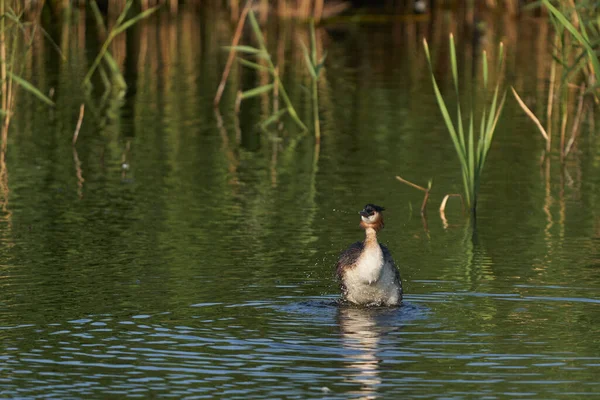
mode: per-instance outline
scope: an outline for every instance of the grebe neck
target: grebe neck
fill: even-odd
[[[374,245],[378,245],[377,236],[377,230],[371,227],[369,227],[365,229],[366,237],[364,242],[366,247],[367,246]]]

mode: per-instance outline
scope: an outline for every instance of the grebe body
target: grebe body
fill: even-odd
[[[346,251],[341,254],[337,263],[337,275],[340,282],[343,299],[354,304],[365,305],[383,305],[390,306],[399,305],[402,300],[402,287],[400,275],[389,250],[378,242],[376,233],[383,228],[383,218],[381,213],[385,208],[368,203],[360,213],[361,217],[360,227],[364,229],[366,236],[364,241],[352,244]]]

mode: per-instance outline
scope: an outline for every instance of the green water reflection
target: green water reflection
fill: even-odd
[[[239,117],[233,112],[237,85],[251,86],[262,79],[235,67],[219,111],[213,110],[212,101],[227,54],[221,50],[232,37],[225,15],[182,7],[177,17],[163,13],[135,28],[112,49],[131,87],[124,98],[96,93],[86,100],[79,87],[89,55],[85,46],[96,41],[79,23],[70,27],[69,41],[60,44],[68,59],[63,63],[42,39],[27,61],[26,76],[46,91],[54,87],[57,108],[50,110],[24,95],[20,96],[9,139],[0,224],[0,336],[6,349],[0,356],[0,395],[10,397],[62,398],[184,396],[335,398],[421,398],[580,397],[599,394],[600,348],[600,154],[595,132],[586,124],[578,150],[562,170],[556,156],[540,168],[541,137],[513,101],[506,105],[482,184],[476,233],[454,202],[443,221],[435,210],[444,194],[461,191],[460,170],[430,88],[417,36],[426,31],[427,22],[368,27],[330,27],[319,31],[320,44],[330,55],[321,85],[322,143],[317,149],[311,136],[286,129],[263,132],[255,126],[273,106],[263,98],[243,103]],[[356,213],[369,201],[386,206],[386,227],[381,236],[400,265],[408,302],[401,310],[368,310],[338,307],[333,267],[340,250],[361,237]],[[286,82],[303,118],[310,118],[310,105],[301,86],[309,83],[300,53],[290,49],[304,27],[270,28]],[[536,45],[508,41],[509,73],[518,89],[537,99],[542,58],[526,57]],[[418,213],[422,193],[396,182],[395,174],[423,184],[433,177],[434,189],[426,229]],[[75,153],[70,142],[81,102],[87,106]],[[526,22],[519,26],[525,36],[535,29]],[[494,35],[510,37],[509,28],[499,27]],[[473,50],[464,48],[466,61]]]

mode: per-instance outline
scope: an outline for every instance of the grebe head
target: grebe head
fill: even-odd
[[[383,222],[382,211],[385,211],[384,207],[379,206],[372,204],[367,204],[362,211],[358,212],[361,216],[361,221],[360,225],[362,229],[372,228],[378,231],[382,229],[384,225]]]

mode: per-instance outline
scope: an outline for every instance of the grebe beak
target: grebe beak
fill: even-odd
[[[369,213],[367,211],[363,210],[358,213],[361,215],[361,216],[366,218],[369,217]]]

